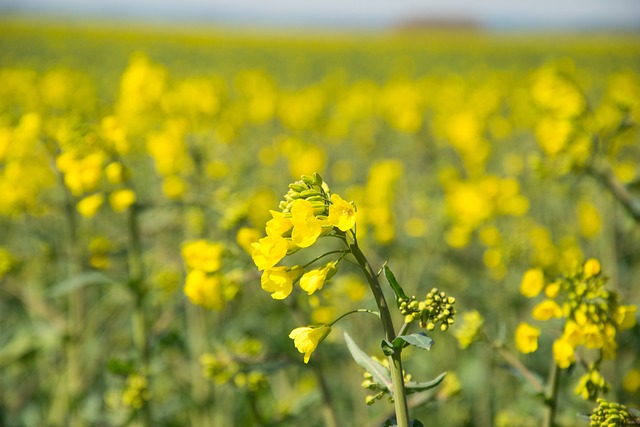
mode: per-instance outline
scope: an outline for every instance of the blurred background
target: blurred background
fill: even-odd
[[[358,238],[376,270],[387,260],[407,293],[421,299],[435,286],[457,298],[458,319],[450,331],[428,333],[436,341],[430,352],[406,349],[406,367],[416,381],[426,381],[448,371],[442,386],[412,400],[412,414],[426,425],[523,427],[540,425],[546,409],[533,377],[543,384],[553,369],[553,343],[562,333],[566,318],[534,319],[531,310],[546,297],[526,298],[519,290],[526,270],[542,270],[545,284],[576,272],[587,258],[599,258],[607,288],[622,304],[637,305],[640,300],[640,37],[640,3],[634,0],[534,1],[289,1],[96,1],[0,0],[0,426],[289,426],[380,426],[394,409],[385,399],[366,406],[363,371],[351,358],[341,334],[346,330],[366,352],[381,358],[379,322],[372,316],[349,316],[338,324],[305,365],[288,335],[295,327],[330,322],[350,309],[375,307],[362,273],[347,261],[325,287],[310,297],[297,287],[286,301],[276,301],[260,288],[260,275],[251,259],[251,243],[257,241],[290,184],[304,174],[320,173],[332,190],[358,206]],[[589,425],[576,415],[594,410],[594,393],[583,394],[583,376],[596,366],[606,381],[609,400],[633,405],[640,401],[640,328],[631,321],[639,315],[631,309],[626,326],[615,334],[615,351],[604,361],[598,345],[578,348],[576,363],[559,372],[556,426]],[[528,322],[540,330],[536,352],[520,353],[514,335],[519,322]],[[326,239],[292,258],[301,265],[336,247]],[[469,327],[462,314],[476,310],[484,320]]]

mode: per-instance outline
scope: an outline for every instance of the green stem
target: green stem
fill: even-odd
[[[354,242],[348,245],[351,251],[362,269],[370,286],[380,313],[380,317],[387,341],[392,342],[396,337],[395,331],[388,304],[376,275],[370,264],[358,246],[354,236]],[[408,427],[409,423],[408,408],[404,383],[404,379],[400,352],[396,352],[389,357],[389,362],[392,380],[397,427]]]
[[[325,427],[337,427],[338,425],[336,417],[331,398],[331,394],[325,379],[322,371],[320,367],[314,365],[314,370],[316,378],[320,386],[322,397],[322,410],[323,416],[325,423]]]
[[[139,359],[143,374],[150,383],[150,374],[149,370],[150,362],[150,354],[148,332],[148,327],[146,319],[144,303],[146,294],[145,274],[142,253],[140,234],[140,230],[138,220],[138,205],[134,204],[129,208],[128,215],[129,245],[128,257],[129,265],[129,278],[131,287],[135,297],[135,304],[132,316],[132,329],[134,345],[138,351]],[[150,401],[145,400],[140,411],[143,425],[148,427],[153,426]]]
[[[351,314],[358,313],[368,313],[378,316],[376,317],[380,317],[380,313],[372,310],[366,309],[355,309],[343,314],[329,324],[330,327],[345,317]]]
[[[559,368],[555,360],[553,360],[549,374],[547,387],[548,387],[545,397],[545,409],[542,427],[553,427],[557,405],[557,395],[559,379]]]

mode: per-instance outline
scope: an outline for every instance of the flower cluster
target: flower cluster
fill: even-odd
[[[581,346],[599,351],[600,356],[597,361],[614,358],[617,349],[616,332],[631,328],[635,323],[636,306],[620,304],[620,298],[618,294],[605,288],[607,280],[601,273],[601,266],[597,259],[589,259],[573,272],[549,283],[545,281],[543,272],[535,268],[526,272],[521,283],[520,292],[527,297],[532,298],[544,291],[545,299],[537,304],[532,311],[532,318],[538,321],[548,321],[555,318],[564,320],[562,335],[553,342],[553,356],[559,368],[567,368],[576,361],[576,348]],[[607,385],[598,371],[598,364],[591,364],[588,372],[580,382],[575,392],[586,399],[594,400],[599,394],[607,389]],[[541,332],[539,328],[523,322],[516,329],[516,346],[521,353],[530,353],[537,350],[537,341]]]
[[[235,293],[233,283],[229,283],[221,272],[224,249],[222,244],[201,239],[187,242],[182,247],[182,255],[188,271],[184,287],[184,292],[192,303],[206,308],[220,311],[224,308],[226,300],[231,299]]]
[[[462,313],[462,323],[454,330],[454,335],[458,341],[460,348],[464,349],[470,346],[474,342],[480,338],[484,327],[484,319],[480,313],[476,310]]]
[[[224,348],[214,353],[205,353],[200,356],[199,361],[202,367],[202,372],[204,377],[214,381],[218,384],[223,384],[231,382],[237,387],[246,389],[253,392],[263,389],[267,386],[267,376],[262,370],[254,368],[263,350],[263,346],[261,342],[252,338],[243,338],[241,340],[227,344]]]
[[[426,296],[425,300],[419,302],[413,297],[406,299],[400,299],[399,310],[405,317],[405,322],[409,323],[415,320],[419,320],[420,326],[430,331],[434,330],[437,324],[440,323],[440,330],[444,332],[454,323],[454,318],[456,311],[454,307],[455,301],[455,297],[448,297],[444,291],[440,291],[434,287]]]
[[[280,300],[286,298],[292,293],[294,284],[298,282],[301,288],[310,295],[321,289],[324,285],[337,271],[338,262],[343,258],[328,262],[318,268],[306,270],[307,266],[319,259],[318,257],[306,266],[281,266],[277,264],[288,255],[313,245],[320,237],[332,234],[345,239],[346,232],[351,231],[355,234],[356,210],[354,205],[344,200],[337,194],[331,194],[328,186],[317,173],[312,176],[303,175],[301,180],[291,183],[288,191],[279,205],[280,211],[271,211],[272,219],[267,222],[265,228],[266,236],[252,244],[252,258],[258,269],[263,271],[261,278],[261,288],[271,293],[272,298]],[[294,329],[290,335],[297,349],[305,355],[304,360],[306,364],[311,354],[317,346],[330,332],[330,326],[324,325],[320,327],[307,327]]]
[[[638,417],[634,417],[626,406],[621,404],[608,402],[603,399],[597,399],[598,406],[590,417],[590,427],[620,427],[632,425],[640,425],[640,420]]]
[[[140,374],[136,373],[131,375],[127,378],[126,387],[122,394],[122,402],[125,406],[137,409],[143,408],[144,402],[150,400],[151,396],[148,386],[148,382],[147,378]]]
[[[373,376],[370,372],[366,371],[363,374],[365,380],[361,383],[361,387],[377,393],[366,396],[365,401],[366,405],[373,405],[376,401],[381,399],[386,395],[388,395],[389,403],[394,401],[389,389],[375,381]],[[372,360],[380,365],[385,369],[389,369],[389,363],[388,359],[380,359],[373,356]],[[404,372],[403,377],[405,384],[411,381],[411,375]]]

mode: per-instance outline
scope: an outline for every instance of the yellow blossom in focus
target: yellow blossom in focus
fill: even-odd
[[[531,353],[536,351],[538,347],[538,338],[540,334],[540,329],[536,327],[530,325],[522,321],[517,328],[515,334],[516,348],[522,353],[526,354]]]
[[[564,336],[554,341],[552,349],[554,358],[558,367],[564,369],[569,367],[575,360],[574,347]]]
[[[286,298],[292,291],[293,283],[303,274],[303,269],[301,266],[287,267],[281,266],[267,269],[264,270],[261,279],[261,287],[266,291],[271,293],[272,298],[280,300]]]
[[[544,276],[542,270],[538,269],[528,269],[525,273],[521,282],[520,286],[520,290],[521,294],[528,298],[532,298],[536,296],[540,293],[544,286]]]
[[[308,200],[298,199],[293,204],[291,208],[291,222],[293,226],[291,237],[292,242],[297,246],[303,248],[311,246],[315,242],[322,232],[322,226],[320,220],[315,217],[313,206]]]
[[[259,271],[262,270],[273,267],[287,255],[288,248],[289,246],[285,238],[275,236],[267,236],[250,245],[253,247],[252,258]]]
[[[109,197],[109,202],[112,208],[115,212],[120,213],[126,211],[136,200],[136,194],[133,190],[129,189],[120,189],[112,192]]]
[[[331,195],[331,201],[332,203],[329,208],[329,214],[328,218],[329,224],[343,231],[347,231],[353,228],[356,223],[356,210],[352,204],[342,199],[339,195],[335,193]]]
[[[219,275],[210,275],[200,270],[192,270],[187,276],[184,287],[184,292],[192,303],[208,309],[221,310],[224,308],[224,300],[222,295],[221,282]]]
[[[533,319],[541,321],[546,321],[552,318],[558,318],[562,317],[562,309],[554,300],[548,299],[541,302],[533,308],[532,315]]]
[[[600,262],[596,259],[591,258],[587,260],[584,265],[584,274],[586,278],[587,278],[598,275],[600,273],[601,269]]]
[[[302,289],[306,291],[309,295],[313,294],[317,290],[322,289],[324,283],[332,277],[336,273],[337,269],[334,262],[329,262],[323,267],[319,269],[312,270],[306,273],[301,277],[300,281],[300,285]]]
[[[209,273],[219,271],[222,265],[222,256],[224,249],[223,245],[221,243],[211,242],[201,239],[201,240],[186,242],[182,247],[182,255],[188,268],[190,269],[199,270]]]
[[[281,237],[291,230],[292,226],[291,218],[286,218],[283,213],[276,211],[271,210],[272,219],[267,222],[265,228],[267,236],[276,236]]]
[[[327,325],[323,325],[318,327],[300,327],[291,331],[289,338],[293,339],[295,347],[300,353],[304,353],[304,364],[308,363],[311,355],[316,349],[320,342],[321,342],[328,336],[331,331],[331,327]]]
[[[104,202],[104,195],[101,193],[96,193],[86,197],[79,201],[76,207],[77,211],[85,218],[90,218],[94,216],[98,211]]]

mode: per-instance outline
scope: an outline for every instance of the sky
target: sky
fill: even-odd
[[[294,0],[23,0],[0,0],[0,13],[16,12],[21,13],[51,14],[73,18],[93,18],[124,19],[166,22],[206,22],[224,25],[286,27],[369,27],[373,28],[390,27],[412,19],[445,19],[450,18],[471,20],[489,28],[526,29],[640,29],[640,0]]]

